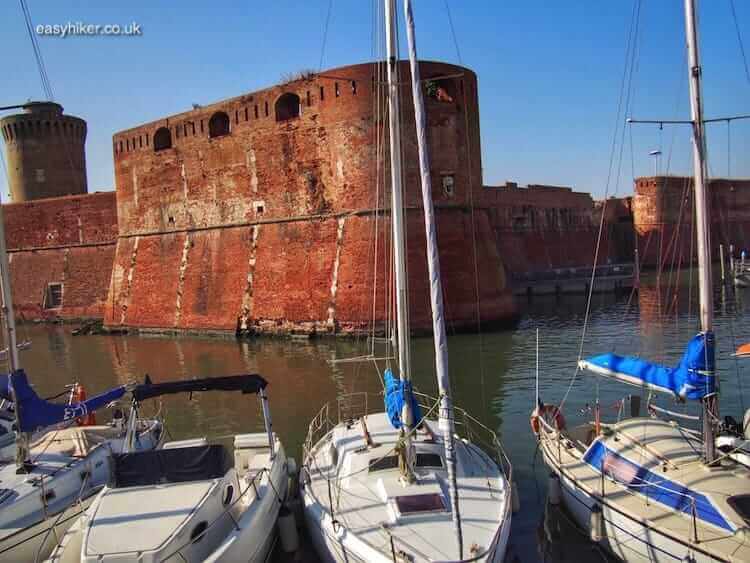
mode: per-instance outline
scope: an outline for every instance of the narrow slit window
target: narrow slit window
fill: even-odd
[[[357,93],[357,86],[356,81],[352,80],[351,83],[351,90],[353,95],[356,95]]]
[[[324,100],[324,87],[322,86],[320,86],[319,91],[319,97],[321,101]]]
[[[268,117],[269,115],[269,106],[267,101],[266,100],[264,104],[264,108],[265,116]]]
[[[341,96],[340,95],[339,83],[337,81],[334,85],[335,95],[337,97]]]
[[[311,106],[311,97],[310,92],[308,89],[306,92],[306,104],[308,107]]]
[[[254,107],[254,115],[257,120],[259,117],[259,112],[257,103]]]
[[[244,121],[248,122],[248,109],[246,106],[244,109]]]

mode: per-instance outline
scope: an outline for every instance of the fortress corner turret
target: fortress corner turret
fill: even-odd
[[[86,121],[77,117],[63,114],[63,107],[56,102],[28,102],[23,107],[24,113],[9,115],[0,119],[0,130],[4,139],[10,189],[12,202],[17,203],[46,198],[87,193],[87,185],[85,159]]]

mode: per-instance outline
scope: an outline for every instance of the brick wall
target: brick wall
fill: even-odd
[[[328,70],[316,75],[175,115],[116,134],[113,139],[120,237],[118,241],[105,321],[109,325],[164,329],[196,328],[233,330],[238,326],[260,332],[333,332],[366,329],[373,317],[373,291],[377,298],[375,321],[382,324],[387,315],[383,290],[389,216],[379,211],[389,206],[389,172],[382,68],[373,63]],[[450,322],[457,327],[475,325],[477,316],[470,205],[481,193],[481,164],[476,76],[467,68],[423,61],[421,71],[428,94],[441,93],[427,98],[428,129],[435,201],[440,229],[440,246]],[[416,330],[429,327],[426,269],[416,139],[406,63],[401,66],[405,192],[409,227],[410,298]],[[497,248],[493,245],[488,214],[481,208],[473,215],[483,317],[486,322],[502,322],[515,314]],[[379,261],[377,277],[372,270],[377,254]],[[229,133],[211,136],[226,125]]]
[[[511,181],[501,186],[484,186],[479,200],[489,214],[491,225],[503,262],[511,274],[516,273],[540,271],[556,268],[588,265],[593,263],[599,224],[594,217],[594,203],[589,193],[574,192],[570,187],[539,185],[520,187]],[[599,261],[604,263],[610,255],[606,232]]]
[[[695,260],[695,249],[693,224],[694,204],[692,178],[671,176],[636,178],[633,205],[634,225],[638,242],[639,252],[645,265],[666,268],[687,265],[690,261],[691,248]],[[713,258],[719,260],[719,245],[723,244],[726,251],[731,243],[738,249],[750,247],[750,179],[724,179],[719,178],[710,180],[709,187],[711,230],[711,242]]]
[[[81,318],[102,318],[109,285],[117,235],[115,192],[104,192],[7,204],[3,208],[14,300],[17,315],[26,319]],[[45,308],[45,294],[49,283],[62,283],[62,307]]]

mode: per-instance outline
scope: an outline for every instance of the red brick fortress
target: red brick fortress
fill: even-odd
[[[675,176],[640,177],[636,181],[633,202],[634,225],[642,262],[647,266],[684,267],[689,264],[692,250],[694,258],[696,252],[693,227],[694,205],[692,178]],[[723,245],[726,253],[730,244],[735,246],[737,255],[741,249],[750,249],[750,179],[728,179],[716,178],[710,180],[708,185],[712,254],[715,260],[719,260],[719,245]]]
[[[113,137],[119,234],[105,313],[106,326],[151,329],[245,330],[261,333],[291,332],[344,333],[367,329],[373,321],[381,327],[387,316],[386,307],[389,219],[387,134],[382,69],[378,64],[361,64],[331,70],[173,116],[118,133]],[[427,97],[428,133],[441,258],[449,322],[456,329],[476,327],[479,318],[486,323],[505,322],[516,314],[487,211],[481,204],[482,183],[476,74],[466,68],[434,62],[421,62]],[[401,63],[402,114],[409,257],[409,295],[414,329],[429,329],[430,321],[416,143],[407,64]]]
[[[102,318],[111,274],[117,237],[117,221],[114,191],[44,199],[3,205],[3,209],[15,308],[18,317],[28,319],[79,319]]]

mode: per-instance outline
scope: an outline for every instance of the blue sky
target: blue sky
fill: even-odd
[[[192,103],[208,103],[274,84],[286,73],[319,67],[322,52],[324,69],[373,59],[373,1],[333,0],[326,43],[322,50],[329,1],[150,1],[108,2],[77,0],[27,0],[35,24],[81,22],[97,24],[141,24],[142,37],[38,37],[55,96],[67,112],[85,118],[90,126],[87,144],[89,191],[114,188],[111,142],[113,132],[190,108]],[[567,185],[602,196],[607,181],[612,140],[615,133],[617,105],[634,0],[506,1],[448,0],[462,62],[479,75],[483,168],[485,185],[512,181]],[[689,110],[684,43],[682,0],[642,0],[637,62],[633,77],[632,114],[637,117],[687,118]],[[706,117],[750,113],[750,81],[746,76],[733,21],[730,0],[703,0],[700,12]],[[690,173],[689,128],[639,125],[626,134],[620,180],[611,182],[609,194],[631,194],[633,176],[653,173],[652,149],[663,149],[661,170]],[[5,0],[0,6],[3,87],[0,96],[0,106],[42,98],[42,89],[18,1]],[[423,58],[459,63],[447,16],[446,0],[415,0],[419,54]],[[728,164],[727,126],[720,123],[709,128],[710,166],[713,175],[750,176],[750,120],[731,125],[731,160]],[[750,0],[734,0],[746,53],[750,57]]]

